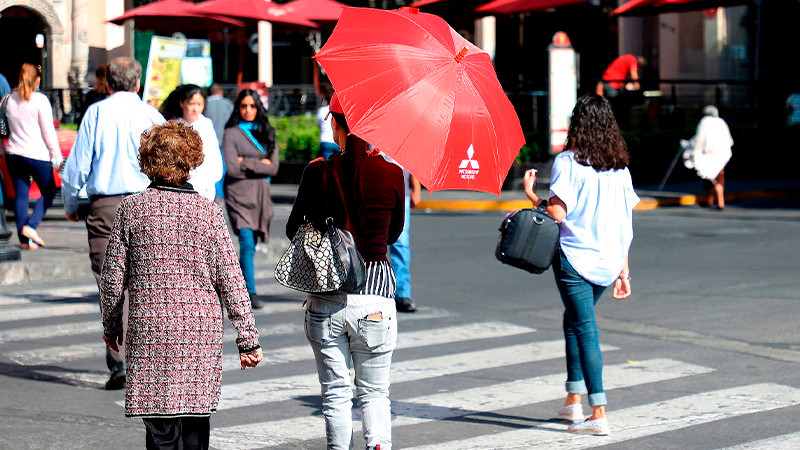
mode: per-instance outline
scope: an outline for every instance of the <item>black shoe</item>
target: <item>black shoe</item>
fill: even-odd
[[[121,362],[116,365],[112,371],[109,379],[106,383],[105,388],[107,390],[117,390],[121,389],[125,386],[126,376],[126,369],[125,362]]]
[[[254,309],[261,309],[263,306],[263,301],[255,294],[250,294],[251,308]]]
[[[413,301],[409,298],[404,297],[400,297],[396,299],[396,308],[398,312],[405,312],[409,313],[416,312],[417,308]]]

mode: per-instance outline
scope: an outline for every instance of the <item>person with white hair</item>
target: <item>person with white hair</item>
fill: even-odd
[[[720,118],[718,109],[712,105],[708,105],[703,110],[704,117],[699,122],[695,136],[688,141],[683,140],[681,144],[686,149],[683,154],[685,166],[690,169],[694,169],[702,179],[708,193],[707,198],[707,206],[721,210],[725,209],[724,190],[725,179],[724,170],[732,155],[731,147],[734,143],[728,126],[724,119]]]

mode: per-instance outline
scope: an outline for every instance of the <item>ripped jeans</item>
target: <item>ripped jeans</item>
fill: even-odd
[[[391,450],[391,416],[389,394],[391,360],[397,337],[395,300],[375,295],[319,295],[309,294],[307,302],[305,317],[305,332],[314,352],[322,393],[322,409],[326,424],[327,448],[336,450],[351,449],[353,444],[352,407],[353,392],[350,375],[351,363],[355,373],[355,391],[362,415],[364,435],[368,448],[373,448],[380,443],[381,450]]]

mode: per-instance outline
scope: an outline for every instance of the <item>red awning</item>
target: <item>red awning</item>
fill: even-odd
[[[130,19],[135,19],[136,29],[141,29],[157,31],[206,31],[211,28],[232,27],[243,27],[244,23],[233,18],[199,11],[196,4],[188,1],[178,0],[161,0],[129,10],[122,15],[107,21],[119,25]]]
[[[589,3],[589,0],[496,0],[475,9],[476,12],[500,14],[509,14],[521,12],[540,11],[552,8],[572,5],[584,3]]]
[[[284,10],[283,5],[277,4],[263,0],[210,0],[197,5],[197,10],[213,14],[223,15],[239,19],[244,19],[264,21],[309,27],[310,28],[318,28],[317,24],[304,18],[299,18],[289,14]]]
[[[432,4],[441,2],[447,0],[420,0],[415,2],[410,5],[412,7],[419,7]]]
[[[294,0],[281,5],[286,17],[296,18],[300,18],[316,22],[337,22],[341,14],[343,7],[349,6],[334,0]]]
[[[749,0],[631,0],[612,11],[611,15],[651,15],[663,13],[689,11],[696,11],[711,8],[736,6],[749,3]]]

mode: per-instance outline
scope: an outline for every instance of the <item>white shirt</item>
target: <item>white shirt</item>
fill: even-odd
[[[335,143],[333,133],[332,127],[330,123],[330,118],[326,118],[329,112],[329,105],[323,105],[318,109],[316,118],[316,122],[320,130],[320,142],[325,143]]]
[[[53,122],[53,117],[50,102],[44,94],[37,92],[32,92],[29,101],[23,100],[16,89],[8,98],[6,102],[6,111],[9,127],[9,137],[6,149],[7,153],[41,161],[52,161],[60,164],[62,156]]]
[[[223,177],[223,163],[219,145],[213,123],[210,119],[201,114],[197,120],[189,125],[200,135],[203,146],[204,161],[200,166],[190,172],[190,178],[188,181],[199,194],[213,202],[216,193],[215,184]],[[179,119],[185,123],[189,123],[184,120]]]
[[[559,197],[566,204],[567,214],[561,224],[560,246],[568,261],[583,278],[592,283],[602,286],[611,285],[621,272],[633,238],[632,211],[640,200],[634,191],[629,170],[625,169],[597,172],[592,167],[579,164],[571,151],[564,151],[555,158],[551,174],[550,195]]]
[[[62,180],[62,194],[66,213],[71,213],[77,210],[78,204],[77,195],[84,186],[88,195],[115,195],[139,192],[147,187],[151,181],[139,169],[138,152],[142,133],[154,125],[165,123],[164,119],[156,109],[142,101],[135,92],[117,92],[107,98],[89,106],[80,125],[75,143],[65,164]]]

